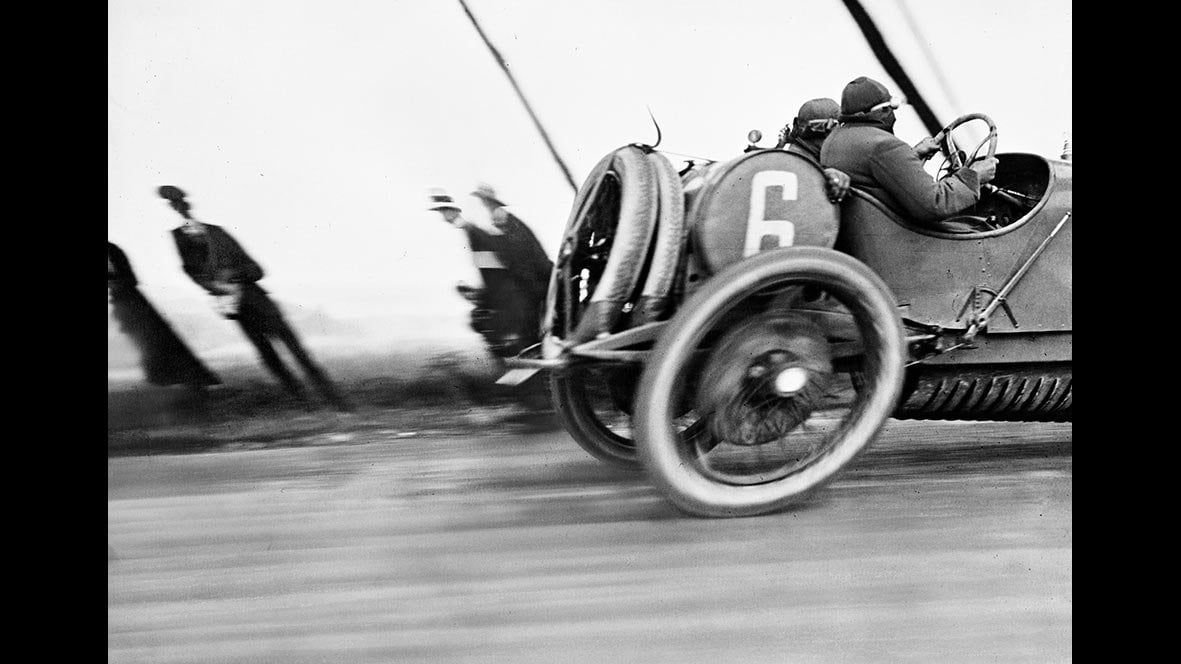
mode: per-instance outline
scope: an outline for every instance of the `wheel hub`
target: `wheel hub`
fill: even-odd
[[[773,385],[776,392],[783,397],[791,397],[802,391],[807,385],[809,378],[808,370],[803,367],[796,366],[792,366],[784,369],[774,378]]]
[[[823,331],[807,317],[789,314],[761,314],[735,327],[724,335],[705,363],[697,399],[699,412],[711,414],[711,431],[718,439],[741,445],[760,445],[783,437],[808,418],[825,392],[832,370],[830,353]]]

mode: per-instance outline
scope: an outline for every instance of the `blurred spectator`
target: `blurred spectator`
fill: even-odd
[[[108,297],[121,330],[129,336],[139,351],[141,363],[146,380],[153,385],[161,386],[184,385],[196,393],[202,394],[207,386],[220,384],[220,379],[201,362],[139,290],[137,278],[124,252],[115,244],[108,242]]]
[[[502,260],[523,293],[530,310],[529,316],[540,326],[553,267],[552,263],[532,230],[503,203],[490,185],[481,184],[471,193],[485,205],[495,228],[503,235]]]
[[[501,201],[492,187],[486,184],[480,184],[472,194],[484,204],[488,211],[493,224],[505,237],[506,268],[518,276],[519,280],[525,283],[536,298],[539,307],[543,304],[553,268],[553,264],[532,230],[510,210],[506,204]]]
[[[486,229],[462,216],[460,206],[443,190],[433,190],[428,209],[440,212],[444,221],[465,232],[475,265],[484,283],[478,287],[460,282],[458,291],[474,305],[471,315],[471,327],[483,336],[490,351],[500,358],[511,357],[539,340],[540,306],[544,304],[545,292],[537,287],[537,267],[522,268],[525,263],[521,256],[529,253],[516,245],[525,237],[518,233],[512,238],[498,228]]]
[[[352,407],[306,350],[276,304],[256,282],[264,276],[264,271],[223,227],[198,221],[190,215],[191,204],[186,200],[186,193],[174,186],[165,185],[157,191],[184,220],[183,224],[172,232],[186,274],[214,297],[216,310],[225,318],[235,320],[255,347],[264,363],[289,393],[305,401],[307,397],[304,388],[278,355],[272,340],[283,342],[324,397],[340,411],[351,411]]]

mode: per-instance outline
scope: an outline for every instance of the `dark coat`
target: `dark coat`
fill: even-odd
[[[493,222],[503,235],[503,248],[501,252],[506,264],[506,268],[513,272],[532,296],[540,293],[539,298],[544,299],[552,272],[553,264],[535,235],[529,227],[517,217],[503,208],[498,208],[493,214]]]
[[[114,316],[123,332],[130,338],[140,352],[141,364],[147,381],[154,385],[165,386],[183,384],[197,387],[219,384],[221,380],[200,361],[138,289],[138,281],[124,252],[117,246],[108,241],[108,288]]]
[[[280,310],[264,289],[256,283],[265,274],[263,269],[224,228],[211,224],[205,224],[207,232],[204,236],[205,240],[185,234],[180,228],[174,229],[172,233],[182,260],[183,270],[198,284],[214,295],[223,295],[227,291],[220,284],[231,283],[239,285],[241,289],[238,314],[226,316],[236,319],[243,325],[271,334],[285,333],[289,328]]]
[[[181,257],[183,270],[196,282],[212,294],[218,295],[225,293],[217,284],[224,282],[244,284],[258,281],[265,275],[262,267],[250,257],[234,238],[220,226],[204,224],[207,231],[203,239],[188,235],[180,228],[173,229],[172,234]]]
[[[823,166],[839,169],[850,176],[853,187],[863,190],[877,198],[903,217],[922,223],[931,223],[947,218],[975,204],[980,197],[980,182],[977,174],[969,168],[961,168],[947,178],[937,181],[923,168],[923,160],[918,157],[913,148],[882,127],[865,124],[844,124],[834,129],[823,144],[820,161]]]
[[[222,310],[223,316],[236,320],[266,365],[291,393],[303,397],[303,389],[274,349],[272,338],[284,343],[322,393],[341,410],[351,410],[351,406],[303,346],[295,332],[285,319],[279,307],[256,282],[264,276],[263,268],[252,259],[229,233],[219,226],[205,223],[207,232],[203,236],[191,237],[180,228],[172,231],[186,274],[213,295],[229,295],[223,284],[237,284],[241,289],[235,306]]]
[[[506,231],[496,235],[469,223],[463,227],[484,286],[481,291],[463,293],[475,306],[471,314],[471,327],[483,336],[490,350],[500,357],[510,357],[538,341],[541,315],[544,306],[545,290],[548,286],[548,269],[545,284],[541,286],[537,276],[538,268],[520,257],[529,253],[518,245],[520,238],[512,239]]]
[[[801,137],[791,139],[785,148],[787,151],[807,157],[819,165],[820,161],[820,154],[825,137],[822,136],[818,138],[805,138]]]

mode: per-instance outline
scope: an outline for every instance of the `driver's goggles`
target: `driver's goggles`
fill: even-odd
[[[868,112],[872,112],[888,108],[898,109],[902,104],[903,102],[900,98],[894,97],[889,100],[875,105],[868,110]]]
[[[807,121],[803,124],[803,128],[810,131],[820,133],[828,133],[838,124],[838,120],[831,118],[823,118]]]

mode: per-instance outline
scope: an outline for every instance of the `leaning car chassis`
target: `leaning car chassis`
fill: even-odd
[[[1071,421],[1072,395],[1070,332],[1071,163],[1018,153],[1002,155],[992,193],[957,221],[979,225],[971,231],[926,228],[899,217],[869,195],[853,189],[840,207],[827,199],[823,170],[802,156],[779,149],[752,150],[729,162],[692,163],[678,174],[668,157],[648,146],[628,145],[613,151],[597,164],[576,197],[551,281],[540,343],[510,360],[509,381],[546,369],[559,418],[576,441],[596,458],[623,468],[642,469],[677,507],[701,516],[739,516],[768,512],[797,502],[831,480],[874,440],[888,418]],[[962,122],[982,118],[990,124],[989,157],[995,153],[995,125],[977,113],[958,120],[938,137],[951,157],[965,158],[947,137]]]

